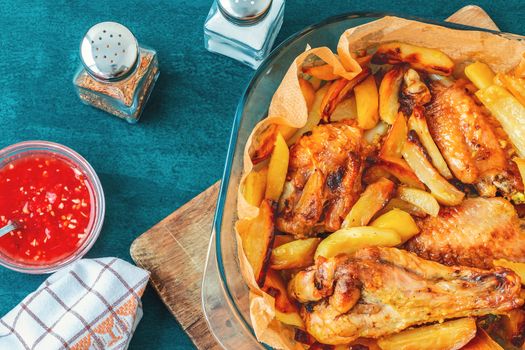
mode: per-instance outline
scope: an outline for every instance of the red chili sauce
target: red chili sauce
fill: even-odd
[[[36,154],[22,157],[12,161],[0,169],[0,228],[12,221],[18,223],[18,229],[11,232],[0,238],[0,252],[7,257],[18,262],[33,264],[47,264],[55,262],[70,255],[77,250],[86,238],[91,222],[92,190],[84,174],[73,164],[57,156],[40,154]]]

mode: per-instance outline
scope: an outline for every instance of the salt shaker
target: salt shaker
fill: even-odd
[[[80,46],[80,56],[82,63],[74,77],[73,82],[80,98],[84,103],[95,107],[122,118],[131,123],[136,123],[139,119],[152,90],[159,75],[158,59],[156,51],[138,43],[136,38],[128,28],[118,23],[112,22],[103,22],[95,25],[88,30],[83,39]]]
[[[228,56],[256,69],[268,55],[271,49],[282,24],[285,0],[215,0],[204,25],[205,46],[207,50]]]

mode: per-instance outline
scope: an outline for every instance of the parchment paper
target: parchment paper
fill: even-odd
[[[461,75],[466,64],[478,60],[488,64],[496,72],[508,71],[519,63],[525,48],[525,40],[518,36],[505,36],[479,31],[456,30],[443,27],[395,17],[389,16],[345,31],[340,38],[337,48],[337,55],[325,47],[309,49],[294,60],[273,97],[269,109],[268,117],[257,124],[248,140],[244,155],[244,173],[238,193],[238,219],[247,219],[257,216],[258,209],[247,202],[242,193],[242,188],[246,176],[253,168],[248,151],[254,135],[271,123],[282,124],[298,128],[306,124],[308,113],[306,103],[299,85],[298,74],[305,59],[312,54],[316,55],[334,68],[334,73],[351,80],[361,71],[360,65],[353,59],[353,53],[385,42],[398,41],[421,46],[438,49],[446,53],[456,63],[455,76]],[[238,255],[242,274],[250,289],[250,308],[252,325],[259,340],[277,349],[304,349],[303,345],[294,341],[292,328],[282,324],[274,319],[275,313],[274,298],[262,291],[255,281],[253,271],[243,251],[241,238],[237,232]]]

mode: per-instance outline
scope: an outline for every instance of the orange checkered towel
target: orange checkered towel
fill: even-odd
[[[53,274],[34,292],[29,295],[18,305],[0,320],[0,349],[16,350],[21,349],[49,350],[60,349],[69,349],[73,350],[88,349],[100,350],[105,349],[126,349],[137,325],[142,316],[141,297],[149,278],[148,272],[117,258],[103,258],[99,259],[83,259]]]

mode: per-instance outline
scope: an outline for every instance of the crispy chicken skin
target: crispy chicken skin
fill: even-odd
[[[320,232],[332,232],[340,228],[342,221],[357,199],[361,190],[361,176],[363,164],[362,145],[362,130],[346,123],[334,123],[316,126],[310,134],[304,135],[291,147],[289,166],[284,192],[280,200],[277,221],[277,227],[280,231],[295,235],[298,239]]]
[[[437,217],[427,217],[423,219],[418,219],[417,223],[420,229],[420,233],[405,244],[405,248],[421,257],[448,265],[461,265],[482,268],[492,268],[492,260],[502,258],[517,262],[525,262],[525,234],[522,227],[523,223],[519,218],[512,204],[503,198],[485,198],[479,197],[465,200],[457,207],[442,207]]]
[[[432,95],[432,100],[426,107],[426,116],[430,131],[433,138],[448,164],[450,169],[457,179],[466,184],[475,184],[481,195],[489,197],[495,196],[497,189],[509,194],[515,191],[517,187],[521,187],[519,179],[502,145],[488,114],[482,107],[478,105],[468,91],[467,82],[460,79],[451,86],[446,87],[437,82],[430,83],[430,88]]]
[[[491,314],[500,314],[522,305],[524,300],[520,298],[521,283],[518,276],[510,270],[499,268],[489,271],[464,267],[449,267],[433,262],[424,260],[411,253],[394,248],[383,248],[374,247],[363,249],[357,252],[354,257],[340,256],[329,259],[318,259],[317,264],[304,271],[298,273],[289,285],[290,293],[303,302],[312,301],[303,306],[301,313],[305,321],[306,330],[320,342],[327,344],[346,344],[359,337],[376,338],[398,332],[411,326],[453,318]]]

